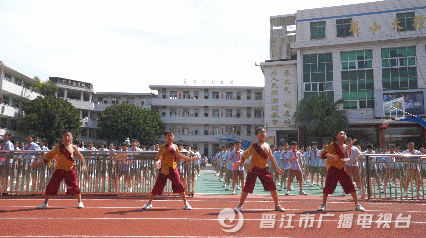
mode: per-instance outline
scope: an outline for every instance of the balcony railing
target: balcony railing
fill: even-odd
[[[1,83],[1,90],[5,91],[17,96],[25,98],[30,100],[34,100],[37,97],[42,95],[30,89],[12,82],[8,79],[6,78],[2,78]]]
[[[0,111],[1,115],[3,115],[7,117],[19,118],[23,116],[23,111],[18,108],[3,104],[0,104]]]

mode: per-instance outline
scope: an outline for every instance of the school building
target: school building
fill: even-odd
[[[308,144],[318,139],[306,134],[292,119],[298,101],[309,96],[323,95],[333,102],[343,98],[347,102],[339,109],[346,110],[350,124],[347,133],[360,141],[362,146],[368,143],[379,145],[391,143],[401,144],[403,148],[407,139],[415,139],[417,145],[425,144],[425,129],[416,123],[397,121],[390,122],[389,126],[383,125],[384,119],[383,103],[404,96],[406,112],[426,118],[424,106],[426,94],[426,30],[425,25],[426,1],[411,1],[387,0],[375,2],[298,11],[294,14],[270,17],[270,51],[271,59],[260,64],[265,80],[264,96],[265,124],[270,136],[275,134],[277,143],[298,138],[301,143]]]
[[[200,150],[200,153],[210,156],[219,151],[221,147],[225,146],[227,142],[235,140],[248,141],[252,142],[256,139],[254,134],[255,128],[263,126],[264,122],[263,95],[263,87],[217,86],[162,85],[150,85],[150,90],[158,90],[158,97],[152,99],[152,105],[156,107],[160,110],[161,117],[165,124],[167,129],[171,129],[175,131],[175,141],[187,144]],[[164,142],[164,137],[159,140]]]
[[[87,142],[91,140],[96,143],[103,142],[97,138],[97,131],[100,130],[97,119],[99,114],[108,106],[126,103],[131,105],[135,105],[143,109],[151,109],[151,99],[157,95],[149,93],[137,93],[115,92],[95,92],[91,83],[84,82],[57,77],[50,77],[49,80],[53,82],[58,88],[56,94],[57,97],[67,100],[79,111],[83,130],[78,139],[87,143]]]
[[[22,135],[18,131],[18,121],[23,115],[22,107],[24,103],[27,103],[41,95],[31,89],[31,85],[35,84],[34,78],[25,73],[20,71],[9,65],[1,61],[0,62],[0,136],[4,135],[6,131],[11,132],[14,136],[19,138],[23,141]]]

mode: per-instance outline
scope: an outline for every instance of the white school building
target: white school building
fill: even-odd
[[[400,97],[406,97],[407,111],[425,117],[424,105],[426,94],[426,30],[425,25],[426,1],[408,1],[386,0],[384,1],[297,11],[298,13],[271,17],[270,51],[271,59],[260,64],[265,78],[265,125],[270,135],[275,134],[277,143],[299,137],[301,144],[308,144],[318,139],[301,131],[292,119],[298,101],[305,97],[323,95],[334,102],[342,98],[347,102],[339,109],[346,110],[350,124],[347,133],[360,140],[362,144],[371,143],[378,145],[393,143],[402,144],[409,138],[414,138],[417,145],[424,144],[425,129],[414,123],[393,121],[387,128],[383,128],[383,102]]]
[[[220,150],[228,141],[237,139],[251,141],[255,140],[254,132],[255,128],[263,126],[264,122],[263,101],[263,87],[218,86],[197,86],[175,85],[150,85],[150,90],[158,90],[158,98],[152,98],[152,105],[156,107],[160,110],[161,117],[165,124],[167,129],[171,129],[175,131],[175,142],[182,142],[191,146],[199,149],[201,154],[210,156]],[[164,137],[159,140],[164,141]]]

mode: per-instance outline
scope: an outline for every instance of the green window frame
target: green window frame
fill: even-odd
[[[332,53],[323,53],[319,54],[309,54],[303,55],[303,69],[304,97],[316,96],[323,95],[330,101],[334,101],[333,80],[333,70]]]
[[[342,91],[342,97],[345,101],[342,108],[348,109],[374,108],[374,78],[372,61],[373,57],[372,50],[362,50],[360,51],[349,51],[340,53],[342,69],[341,73]]]
[[[416,46],[409,46],[407,47],[389,48],[385,48],[381,49],[382,67],[382,80],[383,90],[391,90],[418,89],[416,55]]]
[[[349,37],[354,35],[350,32],[350,31],[352,23],[352,18],[348,18],[346,19],[340,19],[336,20],[336,23],[337,37]]]
[[[325,20],[320,22],[310,22],[310,32],[311,34],[310,38],[313,39],[321,39],[325,38],[326,24]]]
[[[398,32],[408,31],[412,31],[415,30],[414,26],[415,12],[408,12],[406,13],[400,13],[396,14],[396,18],[399,22],[399,24],[398,25],[403,28],[401,29],[397,29]]]

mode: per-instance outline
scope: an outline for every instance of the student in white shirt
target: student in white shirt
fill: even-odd
[[[361,184],[359,166],[359,160],[362,156],[362,154],[356,146],[353,146],[353,140],[355,143],[356,139],[352,140],[352,138],[351,137],[347,137],[347,139],[345,143],[348,147],[348,153],[350,160],[350,161],[345,164],[345,166],[349,175],[351,176],[352,180],[352,181],[356,183],[358,189],[361,190]]]
[[[319,170],[321,185],[321,189],[325,188],[324,187],[324,184],[327,173],[326,162],[326,160],[322,159],[320,159],[319,162]],[[319,152],[321,155],[322,150],[326,149],[328,145],[327,143],[323,143],[322,148]]]
[[[419,164],[406,164],[407,180],[405,186],[405,190],[402,195],[402,198],[405,198],[407,195],[408,187],[410,182],[415,181],[417,189],[417,197],[422,197],[423,195],[422,191],[420,189],[420,177]],[[402,154],[415,155],[421,155],[423,154],[419,151],[414,149],[414,142],[411,140],[409,140],[406,145],[407,145],[407,150],[403,151]],[[411,160],[416,163],[419,159],[419,158],[412,158]]]
[[[1,146],[0,149],[1,150],[14,150],[14,146],[12,142],[9,140],[12,138],[12,134],[8,132],[6,132],[4,136],[4,141]],[[8,154],[4,153],[0,153],[0,178],[3,178],[3,181],[1,181],[0,180],[1,184],[6,184],[6,176],[2,176],[2,171],[4,171],[3,167],[8,166],[7,163]],[[12,161],[11,159],[9,163],[13,163],[13,159]]]
[[[49,150],[47,146],[46,145],[46,139],[42,138],[40,141],[40,146],[41,150],[45,151]]]
[[[237,189],[240,189],[244,187],[244,169],[243,165],[236,167],[233,165],[238,161],[240,161],[242,156],[244,152],[241,148],[241,142],[239,141],[235,141],[235,146],[234,144],[235,149],[230,154],[230,155],[229,159],[233,169],[233,189],[232,194],[235,194],[235,188],[237,184]],[[241,187],[239,186],[237,182],[241,182]]]
[[[289,171],[289,178],[287,186],[287,191],[285,195],[290,195],[290,189],[292,181],[295,176],[299,184],[299,189],[300,187],[299,195],[307,195],[303,190],[303,178],[302,174],[304,169],[303,170],[302,158],[303,156],[301,152],[297,150],[297,142],[293,141],[292,143],[291,141],[291,149],[289,153],[288,151],[288,161],[290,165]]]

